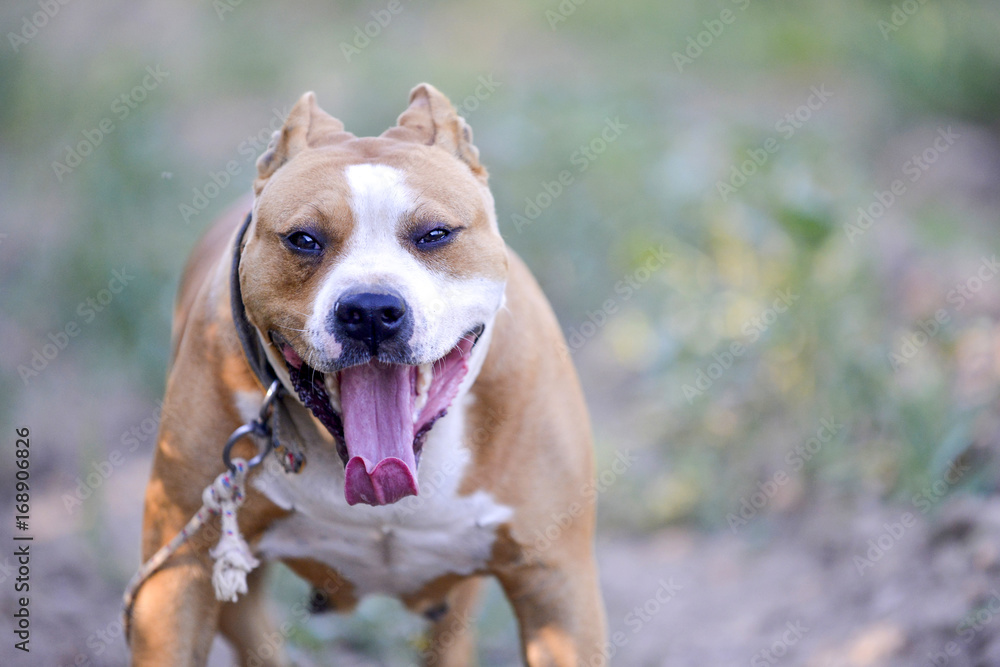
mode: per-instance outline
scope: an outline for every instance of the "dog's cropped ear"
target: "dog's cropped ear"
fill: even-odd
[[[311,91],[302,95],[290,112],[283,126],[274,133],[265,151],[257,160],[258,176],[254,183],[255,194],[259,194],[267,180],[273,173],[305,148],[331,144],[353,137],[350,133],[345,132],[343,123],[322,110],[317,103],[315,93]]]
[[[473,143],[471,127],[458,114],[446,96],[429,83],[418,84],[411,92],[409,106],[398,118],[397,126],[386,131],[382,136],[421,143],[441,147],[465,162],[477,177],[485,181],[488,174],[479,161],[479,152]]]

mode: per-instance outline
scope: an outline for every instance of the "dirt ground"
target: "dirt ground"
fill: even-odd
[[[1000,198],[1000,157],[989,52],[989,22],[965,41],[946,20],[970,9],[920,1],[920,16],[890,38],[876,26],[892,3],[813,3],[820,31],[795,25],[794,3],[755,3],[704,58],[674,75],[672,52],[718,19],[719,3],[588,3],[556,32],[536,3],[437,3],[404,12],[364,56],[343,64],[337,42],[369,23],[369,7],[303,2],[298,14],[274,2],[225,18],[214,4],[74,3],[31,43],[3,55],[4,147],[0,161],[0,200],[5,202],[0,292],[24,317],[0,314],[0,338],[11,355],[5,407],[32,430],[30,654],[14,650],[17,564],[11,545],[13,456],[0,460],[0,666],[99,667],[128,664],[120,615],[122,591],[138,564],[142,504],[159,412],[141,375],[166,354],[168,329],[157,313],[171,253],[189,250],[208,213],[190,223],[177,209],[235,163],[248,192],[251,167],[243,138],[270,121],[271,97],[319,86],[330,109],[360,125],[419,80],[443,81],[459,100],[495,71],[503,89],[467,112],[491,171],[507,234],[527,195],[540,192],[608,114],[633,126],[568,194],[517,242],[538,249],[534,268],[571,329],[590,319],[605,282],[639,261],[633,248],[671,238],[678,270],[659,274],[602,335],[576,356],[602,452],[634,450],[646,457],[603,500],[598,550],[609,629],[606,664],[627,666],[1000,667],[1000,496],[948,495],[929,508],[877,497],[897,481],[845,498],[811,486],[740,527],[711,532],[673,521],[656,493],[629,493],[646,483],[638,469],[665,470],[680,459],[677,444],[727,443],[708,458],[719,465],[773,437],[769,428],[743,447],[742,428],[772,410],[776,445],[731,467],[733,478],[800,440],[800,404],[857,405],[853,381],[875,398],[850,443],[866,471],[903,458],[898,451],[879,457],[886,445],[917,450],[910,433],[940,453],[934,428],[954,425],[927,410],[997,405],[1000,293],[995,280],[955,322],[906,373],[858,372],[947,305],[952,285],[970,280],[982,253],[994,253]],[[698,419],[672,419],[662,390],[675,397],[715,351],[692,343],[733,338],[719,322],[758,298],[745,283],[813,286],[816,298],[777,325],[728,392],[718,391],[701,421],[722,430],[702,438]],[[421,622],[376,599],[349,618],[323,614],[297,627],[287,648],[297,667],[410,665]],[[74,317],[108,270],[126,261],[149,269],[56,365],[24,391],[14,369]],[[799,108],[809,86],[826,84],[836,95],[733,199],[720,198],[716,178],[731,172]],[[951,124],[963,138],[908,192],[855,247],[851,234],[823,250],[817,228],[838,238],[863,204],[870,209]],[[480,663],[519,665],[512,618],[494,587],[484,604]],[[96,125],[113,121],[117,130],[67,182],[52,167]],[[174,73],[127,121],[107,106],[145,76],[147,63]],[[270,584],[279,622],[308,591],[280,570]],[[857,338],[820,364],[805,359],[824,338]],[[112,466],[79,504],[64,500],[97,466]],[[969,436],[970,449],[1000,450],[997,424]],[[140,429],[135,450],[108,464],[126,429]],[[42,5],[32,0],[5,12],[15,29]],[[211,667],[232,665],[232,654],[219,639],[210,658]],[[818,391],[802,378],[824,379],[838,391]],[[926,417],[897,429],[895,414]],[[991,470],[981,488],[998,488]],[[572,234],[571,252],[555,253]]]
[[[902,667],[951,664],[953,667],[1000,665],[1000,498],[954,497],[926,516],[913,506],[855,508],[851,513],[832,510],[838,503],[818,503],[784,518],[760,518],[736,532],[708,534],[680,527],[642,536],[617,536],[605,531],[598,544],[614,665],[675,667],[712,665],[800,665],[805,667]],[[119,595],[135,556],[140,507],[117,502],[114,521],[99,529],[79,530],[55,538],[39,534],[32,546],[32,639],[30,657],[12,650],[13,599],[5,596],[0,664],[74,667],[121,665],[127,661],[118,619]],[[409,664],[406,658],[367,658],[340,641],[325,654],[322,648],[291,649],[296,665],[356,665]],[[58,497],[47,496],[36,502],[39,525],[47,525],[47,534],[60,535],[60,523],[86,521],[67,514]],[[492,648],[483,654],[483,663],[501,665],[518,664],[509,617],[503,623],[508,629],[490,639]],[[212,655],[212,666],[230,665],[229,652],[220,641]],[[144,463],[137,460],[128,483],[142,486]],[[324,615],[306,624],[347,624]],[[0,561],[5,579],[12,576],[11,560]],[[130,498],[141,489],[121,489]]]

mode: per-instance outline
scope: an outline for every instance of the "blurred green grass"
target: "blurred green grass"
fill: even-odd
[[[983,0],[925,4],[885,39],[879,27],[903,2],[826,2],[677,2],[584,3],[551,30],[544,13],[558,3],[410,3],[349,63],[340,46],[383,5],[304,2],[290,7],[247,0],[219,20],[209,2],[185,8],[115,2],[96,8],[70,4],[20,51],[0,49],[0,194],[5,204],[0,255],[0,306],[11,347],[0,382],[0,419],[7,423],[66,376],[85,397],[91,384],[123,386],[154,401],[163,391],[173,296],[185,256],[213,216],[249,190],[254,159],[240,148],[308,88],[356,134],[377,134],[395,121],[413,84],[429,80],[459,103],[487,76],[501,84],[466,115],[491,176],[502,231],[543,283],[566,331],[578,330],[608,297],[616,300],[616,311],[575,354],[594,411],[600,471],[624,448],[639,452],[644,463],[601,494],[601,521],[606,530],[643,530],[679,521],[723,529],[729,514],[830,416],[845,426],[810,459],[771,510],[802,506],[827,488],[846,499],[871,496],[908,500],[959,457],[976,465],[955,487],[983,492],[996,490],[997,369],[977,367],[976,354],[998,341],[996,288],[958,312],[903,369],[893,370],[888,358],[921,321],[948,304],[945,294],[997,248],[996,153],[976,153],[975,145],[996,146],[1000,90],[1000,5]],[[954,125],[966,139],[854,244],[843,230],[899,172],[908,155],[927,148],[936,128]],[[26,391],[17,371],[51,332],[78,318],[78,304],[107,285],[111,270],[125,267],[138,277]],[[773,136],[777,121],[806,102],[811,87],[825,85],[835,93],[734,194],[722,200],[717,183]],[[59,183],[51,167],[82,134],[110,115],[117,126],[79,166]],[[109,105],[158,64],[171,73],[127,118],[117,120]],[[178,211],[232,159],[240,171],[189,225]],[[727,8],[736,18],[680,73],[673,57]],[[735,341],[746,348],[708,389],[690,401],[683,391]],[[512,220],[565,169],[575,180],[520,231]],[[618,118],[629,127],[581,172],[573,156],[600,133],[608,119]],[[614,288],[662,244],[672,257],[626,298]],[[751,343],[744,327],[786,289],[799,298]],[[74,408],[81,434],[100,433],[97,402]],[[14,30],[36,5],[17,1],[0,12]],[[961,185],[971,172],[978,187]]]
[[[697,469],[698,504],[675,517],[711,515],[722,477],[742,478],[744,467],[720,464],[757,456],[756,439],[780,420],[798,435],[828,411],[852,423],[851,435],[829,456],[854,469],[847,478],[872,475],[864,442],[873,432],[889,448],[885,488],[906,487],[927,474],[935,452],[958,425],[971,422],[969,407],[948,397],[948,341],[936,341],[938,373],[916,393],[903,390],[882,357],[901,321],[892,321],[892,287],[879,273],[877,249],[845,246],[841,225],[880,183],[871,165],[879,146],[904,127],[931,119],[974,124],[995,120],[999,93],[991,82],[1000,68],[998,7],[984,1],[925,6],[886,40],[877,25],[892,15],[894,3],[749,3],[716,3],[695,9],[683,3],[586,4],[549,30],[543,7],[520,1],[498,9],[439,1],[420,11],[404,11],[348,64],[340,47],[378,6],[337,9],[309,2],[294,13],[247,1],[219,21],[208,7],[169,14],[144,6],[67,29],[62,44],[40,44],[47,35],[0,57],[5,178],[12,243],[31,251],[5,253],[3,307],[28,334],[58,329],[119,265],[141,276],[87,331],[73,361],[119,375],[155,397],[163,385],[170,309],[177,278],[187,251],[212,216],[248,189],[253,166],[244,142],[308,87],[319,90],[321,102],[359,134],[378,132],[392,122],[413,82],[430,79],[459,101],[474,92],[478,76],[492,76],[501,85],[468,114],[491,174],[501,223],[509,241],[535,268],[568,330],[661,242],[674,256],[622,309],[594,343],[640,380],[642,400],[661,407],[662,432],[656,440],[667,470]],[[781,288],[802,293],[802,299],[703,398],[688,405],[678,391],[726,340],[739,340],[739,325]],[[794,110],[811,86],[825,83],[859,108],[820,108],[733,197],[720,202],[716,183],[774,132],[775,109]],[[943,201],[934,212],[908,211],[905,230],[918,253],[994,245],[992,230],[968,223],[959,202]],[[171,74],[60,184],[50,164],[109,112],[110,101],[140,81],[148,65],[162,65]],[[735,21],[679,74],[672,56],[724,9],[735,11]],[[510,221],[564,168],[574,172],[574,182],[519,234]],[[232,159],[241,171],[188,225],[178,210]],[[629,127],[580,174],[571,157],[616,116]],[[16,372],[7,372],[1,395],[15,397],[21,385]],[[947,340],[959,340],[968,321],[948,328]],[[101,20],[132,29],[114,38]],[[86,44],[91,32],[106,38],[100,49]],[[479,47],[455,59],[455,50],[473,43]],[[154,36],[152,21],[162,19],[168,26]]]

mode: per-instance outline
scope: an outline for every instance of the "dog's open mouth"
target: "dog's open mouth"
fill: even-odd
[[[375,361],[325,373],[310,367],[281,336],[272,335],[272,339],[284,356],[292,383],[301,401],[333,435],[337,443],[337,450],[345,465],[345,493],[348,504],[386,505],[418,492],[416,470],[426,435],[436,421],[446,414],[468,370],[469,355],[483,328],[479,327],[462,337],[450,352],[433,363],[414,365],[384,363]]]

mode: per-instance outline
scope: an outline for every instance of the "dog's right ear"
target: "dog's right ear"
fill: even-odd
[[[259,195],[266,181],[283,165],[304,149],[321,145],[326,145],[352,138],[351,134],[344,131],[343,123],[322,110],[317,103],[315,93],[311,91],[304,93],[291,110],[282,127],[274,133],[265,151],[257,160],[258,176],[254,183],[254,193]]]

